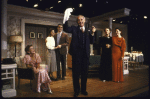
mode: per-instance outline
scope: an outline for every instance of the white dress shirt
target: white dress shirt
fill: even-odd
[[[46,40],[47,40],[46,45],[47,48],[52,50],[55,49],[55,42],[54,37],[47,37]]]
[[[60,34],[60,38],[62,34],[62,31],[59,33],[56,34]]]
[[[81,32],[82,30],[83,27],[83,31],[85,31],[85,27],[84,26],[82,27],[80,27]]]

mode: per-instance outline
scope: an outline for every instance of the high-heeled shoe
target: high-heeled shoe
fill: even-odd
[[[41,93],[41,83],[38,87],[37,92],[40,93]]]
[[[48,91],[49,94],[53,94],[51,90]]]
[[[103,82],[106,82],[106,80],[103,80]]]
[[[49,94],[53,94],[52,91],[48,91]]]

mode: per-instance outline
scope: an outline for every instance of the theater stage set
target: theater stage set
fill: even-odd
[[[80,93],[79,97],[147,97],[149,94],[149,66],[145,65],[141,66],[136,66],[134,71],[133,66],[129,66],[129,74],[124,75],[124,82],[120,83],[118,83],[110,81],[103,82],[96,76],[99,74],[95,73],[94,74],[89,71],[89,76],[87,80],[87,90],[88,94],[89,95],[85,96],[81,94]],[[66,79],[65,80],[53,81],[52,80],[51,87],[53,94],[48,94],[47,92],[43,92],[43,90],[40,94],[32,91],[30,85],[30,80],[21,79],[20,84],[20,89],[16,88],[17,94],[14,98],[23,97],[73,97],[74,93],[73,92],[72,71],[71,69],[67,69]],[[16,76],[16,85],[17,87],[17,84],[18,80]]]
[[[47,35],[47,29],[51,27],[56,29],[58,24],[62,23],[63,18],[64,14],[48,11],[42,11],[35,9],[18,6],[7,4],[7,0],[3,0],[2,11],[3,12],[2,21],[3,26],[2,27],[1,39],[2,43],[1,50],[1,57],[4,58],[8,57],[11,58],[18,57],[22,57],[26,54],[24,50],[26,45],[31,44],[33,45],[37,53],[39,53],[41,57],[44,65],[46,58],[45,59],[46,53],[46,48],[44,43],[43,45],[45,39]],[[124,75],[124,82],[120,83],[110,81],[102,82],[98,77],[98,73],[97,69],[92,69],[92,63],[89,71],[87,82],[87,89],[88,95],[86,96],[80,94],[79,97],[147,97],[149,94],[149,66],[144,64],[138,64],[132,60],[125,69],[127,69]],[[20,79],[20,86],[18,89],[18,73],[14,71],[10,73],[11,75],[16,76],[10,78],[13,84],[13,95],[9,92],[9,96],[5,93],[2,92],[2,97],[4,93],[6,97],[16,98],[29,97],[47,97],[45,98],[52,97],[73,97],[74,93],[73,91],[72,70],[71,61],[71,57],[68,53],[67,58],[67,67],[66,76],[65,80],[52,81],[51,87],[53,94],[49,94],[45,92],[38,93],[31,90],[30,81],[29,79]],[[87,27],[95,26],[97,30],[96,37],[96,44],[98,37],[105,35],[103,29],[106,27],[113,27],[111,36],[115,35],[115,27],[121,28],[123,32],[123,36],[126,40],[126,44],[128,44],[128,40],[127,35],[128,29],[126,24],[112,23],[113,19],[129,16],[130,12],[130,9],[125,8],[106,13],[102,15],[90,18],[86,17],[86,25]],[[20,42],[14,42],[12,43],[8,42],[8,37],[13,36],[18,36],[22,38]],[[95,56],[91,59],[95,60],[100,58],[96,58],[96,55],[100,56],[97,51],[92,44],[90,48],[95,50],[91,51],[91,57]],[[76,20],[77,16],[71,15],[69,22],[69,25],[77,25]],[[9,75],[7,71],[6,66],[2,66],[1,69],[5,68],[7,73],[1,73],[2,76]],[[126,48],[126,56],[131,56],[129,55],[134,53],[128,53],[128,48]],[[68,32],[69,42],[71,41],[71,36]],[[5,77],[7,78],[3,78],[2,81],[10,77]],[[18,67],[18,64],[16,64],[16,71]],[[2,91],[7,91],[4,87]],[[94,68],[96,68],[100,61],[98,63]],[[38,37],[38,34],[43,35]],[[9,68],[13,68],[12,67],[8,65]],[[136,56],[134,60],[136,60]],[[11,40],[14,41],[16,40]],[[69,50],[69,45],[68,48]],[[32,84],[32,79],[31,82]]]

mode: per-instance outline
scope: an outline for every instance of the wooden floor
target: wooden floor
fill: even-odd
[[[110,81],[103,82],[95,75],[93,75],[93,76],[89,74],[90,76],[87,81],[87,90],[88,94],[89,95],[85,96],[81,94],[80,93],[79,97],[132,97],[144,92],[149,92],[149,66],[145,66],[141,67],[141,66],[134,69],[136,70],[133,70],[131,66],[131,68],[129,68],[129,73],[128,75],[124,75],[124,82],[122,83],[118,83]],[[71,69],[67,69],[66,79],[64,80],[54,81],[51,83],[51,87],[53,94],[48,94],[47,92],[43,92],[43,90],[40,94],[32,91],[30,88],[30,81],[28,80],[21,79],[20,84],[21,82],[20,89],[17,88],[18,80],[16,75],[16,84],[17,96],[13,98],[20,97],[73,97],[74,92],[73,91],[72,75],[72,71]]]

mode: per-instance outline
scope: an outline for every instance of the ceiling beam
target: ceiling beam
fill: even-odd
[[[57,18],[58,19],[63,20],[64,16],[64,13],[60,13],[51,11],[44,11],[36,9],[30,8],[19,6],[8,4],[6,5],[8,5],[7,10],[9,13],[14,13],[19,14],[36,16],[46,18],[52,18],[56,19]],[[77,16],[75,15],[71,15],[69,20],[72,21],[76,21]],[[85,16],[86,20],[90,20],[88,19],[90,18],[86,17]]]
[[[93,23],[102,21],[107,20],[110,18],[114,18],[112,19],[119,18],[129,16],[131,10],[127,8],[123,8],[123,9],[116,10],[111,12],[106,13],[99,16],[94,17],[90,18],[91,22]]]

